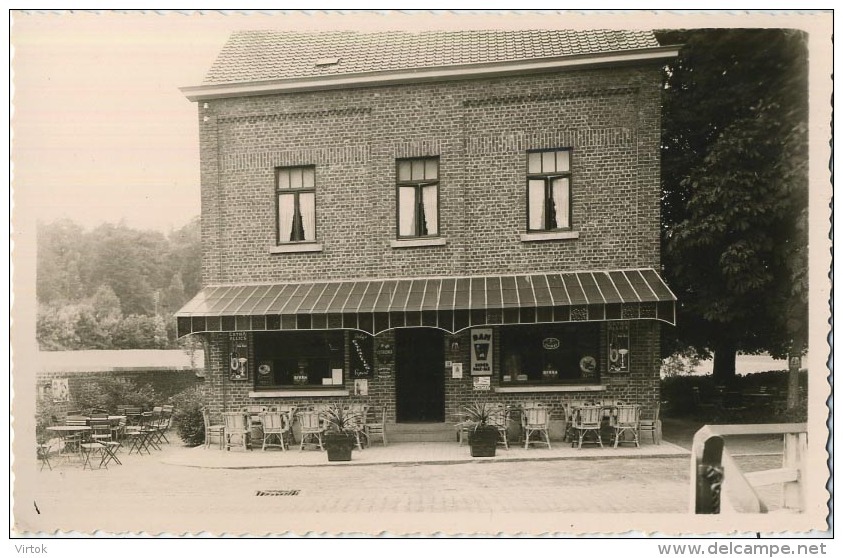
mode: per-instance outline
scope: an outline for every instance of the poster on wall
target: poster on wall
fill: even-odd
[[[241,381],[248,380],[248,349],[247,336],[246,332],[231,332],[229,335],[229,346],[230,344],[229,354],[230,380],[235,381]]]
[[[478,376],[491,375],[493,368],[493,332],[491,328],[477,328],[471,330],[471,376]]]
[[[272,386],[274,383],[274,378],[272,366],[274,364],[270,361],[261,361],[258,366],[257,371],[256,382],[258,386]]]
[[[359,396],[368,396],[368,379],[354,379],[354,395]]]
[[[351,373],[353,378],[368,378],[372,376],[373,350],[373,337],[364,333],[355,332],[351,338]]]
[[[51,383],[51,389],[53,402],[67,402],[69,398],[69,391],[68,380],[66,379],[53,379]]]
[[[608,371],[611,373],[618,373],[629,372],[629,322],[610,322],[607,329],[608,337],[607,341],[608,353]]]
[[[473,391],[491,391],[491,386],[490,377],[474,377],[473,380]]]
[[[458,379],[463,377],[463,363],[452,363],[451,369],[452,373],[452,378]]]

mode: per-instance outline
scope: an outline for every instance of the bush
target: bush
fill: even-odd
[[[119,377],[105,376],[92,381],[88,380],[78,382],[71,390],[73,407],[86,411],[93,408],[115,411],[118,405],[136,406],[146,409],[150,409],[156,404],[157,394],[150,384],[146,384],[139,388],[132,380]]]
[[[204,444],[205,435],[204,422],[202,410],[206,403],[205,395],[201,389],[194,387],[181,392],[171,398],[171,402],[174,406],[173,419],[173,425],[185,445],[192,447]]]

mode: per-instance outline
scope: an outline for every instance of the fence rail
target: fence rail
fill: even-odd
[[[742,513],[767,513],[769,508],[756,491],[757,487],[782,484],[782,509],[792,511],[803,511],[805,507],[805,495],[807,436],[807,425],[803,423],[788,424],[706,425],[694,435],[691,459],[691,511],[697,514]],[[783,435],[783,462],[781,468],[744,473],[734,460],[727,447],[727,438],[731,436],[762,435],[777,435]]]

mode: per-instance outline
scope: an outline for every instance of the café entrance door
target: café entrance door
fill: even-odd
[[[444,332],[437,329],[423,328],[395,329],[396,361],[396,418],[398,423],[427,422],[445,422],[444,390]]]

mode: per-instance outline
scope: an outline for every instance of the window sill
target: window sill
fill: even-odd
[[[606,391],[606,385],[597,385],[591,384],[587,385],[581,384],[571,385],[550,385],[544,386],[540,385],[518,386],[500,386],[493,389],[498,393],[519,393],[542,392],[585,392]]]
[[[291,243],[282,245],[272,246],[268,249],[271,254],[288,253],[320,252],[321,252],[324,246],[320,243]]]
[[[522,233],[520,237],[521,242],[532,242],[556,240],[564,240],[579,239],[579,231],[553,231],[551,232],[540,232]]]
[[[301,389],[291,390],[281,389],[279,390],[255,391],[250,391],[248,397],[253,399],[264,398],[291,397],[327,397],[336,396],[345,397],[350,395],[349,390],[343,389]]]
[[[438,246],[443,246],[447,244],[446,238],[436,237],[434,238],[404,239],[390,241],[390,246],[393,248],[410,248],[415,247]]]

